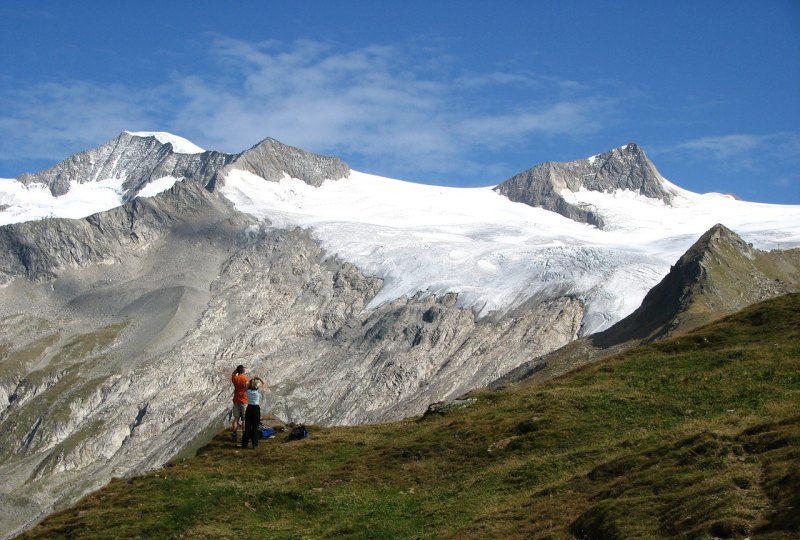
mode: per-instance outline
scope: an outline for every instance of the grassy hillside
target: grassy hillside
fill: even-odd
[[[257,451],[236,449],[225,432],[192,457],[142,477],[116,480],[68,510],[53,515],[22,538],[496,538],[708,538],[713,537],[800,538],[800,295],[794,294],[763,303],[687,335],[653,344],[587,367],[542,386],[475,393],[476,401],[467,407],[397,423],[349,428],[312,428],[310,439],[285,444],[282,439],[265,440]]]

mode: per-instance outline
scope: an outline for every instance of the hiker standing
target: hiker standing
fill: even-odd
[[[239,365],[233,372],[231,379],[234,389],[232,415],[232,437],[234,442],[236,442],[237,436],[237,431],[245,417],[245,410],[248,403],[247,392],[247,386],[249,382],[249,378],[245,373],[245,369],[243,365]]]
[[[257,448],[260,436],[259,431],[261,415],[260,412],[260,403],[262,395],[259,386],[267,384],[260,377],[255,376],[248,383],[246,392],[248,403],[245,414],[245,420],[242,444],[242,448],[247,448],[248,441],[252,441],[253,449]]]

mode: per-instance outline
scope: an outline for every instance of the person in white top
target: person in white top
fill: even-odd
[[[246,392],[247,396],[247,408],[245,412],[245,421],[242,448],[247,448],[248,442],[252,441],[252,445],[254,449],[258,447],[260,419],[261,418],[260,409],[260,404],[262,396],[260,386],[266,387],[266,382],[258,376],[254,376],[248,383]]]

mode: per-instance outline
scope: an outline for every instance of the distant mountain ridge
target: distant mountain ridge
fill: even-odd
[[[334,180],[347,177],[351,168],[338,158],[313,154],[269,138],[238,154],[229,154],[210,150],[194,154],[175,151],[169,142],[162,142],[157,136],[125,132],[97,148],[78,153],[42,172],[22,174],[16,179],[25,185],[46,184],[55,197],[67,194],[71,182],[83,183],[109,178],[124,178],[125,202],[135,197],[140,190],[151,181],[168,176],[196,181],[212,191],[232,169],[247,171],[269,181],[277,181],[287,175],[317,187],[326,179]],[[604,227],[603,217],[589,205],[574,204],[560,194],[564,190],[576,192],[582,189],[604,192],[627,190],[670,204],[675,194],[640,147],[634,142],[588,158],[566,162],[545,162],[501,182],[493,189],[511,200],[553,211],[577,221]]]
[[[197,154],[174,152],[171,143],[163,143],[155,136],[140,136],[124,131],[119,136],[96,148],[78,153],[46,170],[35,174],[27,173],[19,176],[18,180],[27,186],[34,183],[46,184],[55,197],[68,193],[71,182],[83,183],[109,178],[124,178],[125,202],[135,197],[144,186],[156,179],[169,176],[198,182],[212,191],[231,168],[249,171],[269,181],[278,181],[285,173],[317,187],[326,179],[338,179],[348,176],[349,170],[347,164],[337,158],[317,155],[289,146],[269,138],[238,154],[229,154],[213,151],[207,151]]]

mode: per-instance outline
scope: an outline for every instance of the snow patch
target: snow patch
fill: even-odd
[[[166,132],[148,132],[144,131],[140,132],[135,132],[125,131],[130,135],[138,137],[155,137],[161,144],[171,144],[174,153],[192,154],[203,153],[205,150],[186,139],[176,135]]]
[[[171,176],[161,177],[150,182],[146,185],[138,192],[137,197],[153,197],[173,187],[176,182],[183,180]]]
[[[0,179],[0,226],[15,223],[38,220],[50,217],[76,219],[85,217],[95,213],[112,209],[122,205],[124,192],[123,186],[125,178],[111,178],[92,182],[80,183],[72,181],[67,193],[55,198],[45,184],[31,184],[27,186],[19,181],[11,179]]]

